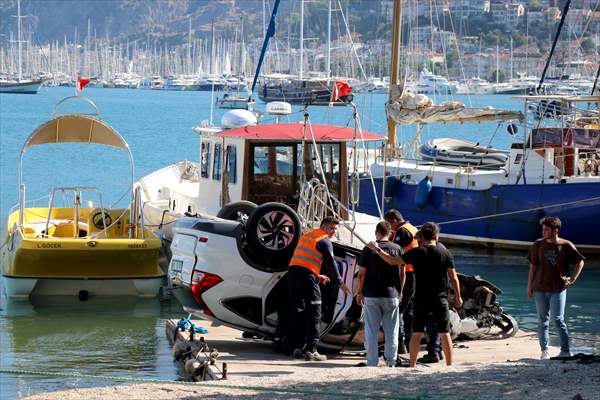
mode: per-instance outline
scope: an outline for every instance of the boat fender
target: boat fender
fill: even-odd
[[[360,177],[358,173],[359,172],[354,172],[351,177],[351,188],[350,186],[351,191],[350,195],[352,204],[356,205],[357,204],[359,203],[360,187]]]
[[[422,208],[426,207],[430,200],[432,186],[431,177],[427,176],[421,180],[417,185],[415,193],[415,204],[418,208]]]

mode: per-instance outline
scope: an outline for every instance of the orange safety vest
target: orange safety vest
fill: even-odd
[[[316,247],[318,242],[329,236],[322,229],[318,228],[310,231],[300,237],[297,247],[295,248],[293,256],[290,262],[290,267],[292,265],[306,268],[316,275],[320,274],[323,257]]]
[[[408,222],[404,222],[399,229],[402,228],[406,229],[413,237],[413,240],[407,245],[402,248],[404,252],[406,252],[413,248],[419,247],[418,242],[415,238],[415,236],[418,230],[417,228]],[[414,268],[412,264],[406,264],[405,267],[405,271],[408,272],[414,272]],[[396,234],[394,232],[394,240]]]

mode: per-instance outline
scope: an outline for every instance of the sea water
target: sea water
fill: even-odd
[[[158,379],[178,379],[179,373],[172,360],[164,329],[166,319],[185,316],[175,299],[92,298],[84,303],[72,298],[11,301],[0,300],[0,368]],[[198,161],[198,137],[191,129],[203,121],[219,123],[223,110],[210,110],[215,99],[210,93],[90,88],[83,93],[98,105],[101,117],[123,135],[133,153],[136,178],[183,159]],[[49,194],[49,190],[58,186],[94,186],[102,191],[105,204],[125,204],[130,183],[128,157],[125,152],[108,147],[73,144],[54,144],[33,147],[23,156],[23,175],[29,200]],[[69,101],[57,110],[53,108],[62,98],[76,94],[72,88],[42,88],[37,95],[0,95],[0,214],[2,221],[0,231],[5,232],[5,222],[9,210],[18,200],[18,168],[22,146],[30,134],[56,111],[93,112],[82,100]],[[478,274],[504,290],[499,299],[506,312],[514,316],[525,330],[536,329],[535,304],[526,297],[527,265],[524,253],[489,254],[457,249],[456,260],[458,272]],[[600,340],[600,322],[596,316],[600,299],[600,269],[586,268],[575,286],[567,292],[567,321],[576,345],[588,348],[598,346],[594,340]],[[506,124],[483,123],[479,124],[453,124],[425,127],[422,142],[431,138],[450,136],[507,149],[515,138],[506,132]],[[107,384],[102,381],[89,381],[85,379],[0,375],[0,398],[14,398],[40,392]],[[386,128],[384,105],[388,97],[383,94],[358,94],[356,98],[362,129],[384,135]],[[310,122],[353,126],[351,108],[309,107]],[[521,110],[522,104],[508,96],[460,96],[456,98],[471,105]],[[398,128],[398,140],[401,144],[412,137],[415,128]],[[302,122],[304,111],[295,105],[294,113],[284,120],[291,122]],[[42,199],[37,205],[45,206],[47,199]],[[258,103],[256,109],[264,109],[264,104]]]

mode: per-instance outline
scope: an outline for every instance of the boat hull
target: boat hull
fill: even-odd
[[[597,221],[600,221],[600,183],[495,185],[485,190],[473,190],[433,187],[428,204],[423,208],[419,208],[415,203],[416,184],[403,183],[395,178],[389,178],[386,184],[386,209],[394,208],[400,211],[406,219],[417,225],[430,221],[440,223],[443,236],[449,241],[459,244],[515,249],[526,248],[534,241],[541,237],[540,218],[550,215],[559,217],[562,222],[561,237],[571,241],[579,248],[588,253],[600,254],[600,235],[592,234]],[[374,215],[378,215],[377,208],[372,199],[373,191],[370,180],[362,180],[359,210]],[[375,179],[375,185],[379,198],[381,198],[382,179]]]
[[[92,295],[133,295],[144,297],[157,296],[165,274],[158,264],[158,256],[161,243],[158,238],[144,239],[116,239],[28,238],[21,235],[19,230],[7,237],[7,244],[2,251],[2,274],[5,282],[6,292],[9,297],[26,297],[32,294],[57,295],[76,295],[82,290],[86,290]]]
[[[0,82],[0,93],[26,94],[37,94],[40,87],[43,82],[42,80],[34,80],[36,81],[22,82]]]

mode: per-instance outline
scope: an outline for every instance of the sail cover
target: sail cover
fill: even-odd
[[[490,107],[482,108],[469,108],[465,107],[464,103],[457,101],[450,101],[435,105],[430,98],[422,94],[415,94],[408,90],[402,91],[399,86],[390,87],[390,100],[387,106],[388,115],[398,124],[422,124],[456,122],[473,122],[523,120],[524,116],[519,112],[495,109]]]

